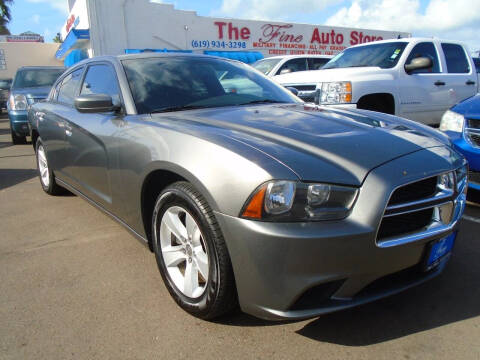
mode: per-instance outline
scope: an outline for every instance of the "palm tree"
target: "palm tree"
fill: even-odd
[[[7,25],[11,19],[10,8],[11,4],[13,4],[13,0],[0,0],[0,35],[6,35],[10,34],[10,32],[7,27]]]

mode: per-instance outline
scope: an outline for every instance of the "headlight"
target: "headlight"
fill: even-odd
[[[9,100],[9,105],[11,110],[26,110],[28,105],[25,95],[19,94],[15,95],[11,94]]]
[[[320,183],[310,184],[288,181],[271,181],[259,187],[247,201],[241,213],[241,217],[269,221],[306,221],[329,220],[337,220],[345,218],[349,213],[354,204],[358,194],[358,189],[351,187]]]
[[[450,110],[447,110],[442,117],[440,124],[440,130],[442,131],[463,132],[464,122],[465,119],[463,115],[457,113]]]
[[[331,104],[350,103],[352,100],[352,87],[351,82],[326,82],[318,85],[317,89],[315,102],[319,104]]]

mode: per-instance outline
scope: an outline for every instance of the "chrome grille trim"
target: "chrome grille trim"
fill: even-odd
[[[454,191],[446,190],[437,187],[437,192],[431,197],[410,202],[391,205],[389,207],[388,203],[397,189],[426,179],[419,179],[395,188],[391,193],[376,233],[376,245],[381,248],[386,248],[405,244],[422,240],[428,241],[442,235],[448,235],[456,226],[464,210],[466,203],[466,198],[465,189],[467,185],[466,180],[459,183],[457,192],[457,180],[455,175]],[[390,236],[379,239],[380,230],[384,219],[422,211],[433,208],[431,221],[422,228],[417,231]],[[453,210],[451,210],[450,219],[447,223],[442,222],[439,215],[442,207],[448,204],[452,204]],[[445,173],[436,175],[437,178]],[[451,170],[456,174],[457,170]]]

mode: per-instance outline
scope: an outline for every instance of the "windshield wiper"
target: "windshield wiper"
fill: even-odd
[[[195,105],[185,105],[183,106],[177,106],[167,107],[155,109],[150,112],[151,114],[156,113],[173,112],[178,111],[189,110],[206,108],[209,106]]]
[[[264,99],[260,100],[253,100],[245,103],[237,104],[240,105],[247,105],[254,104],[271,103],[286,103],[285,101],[281,101],[269,99]]]

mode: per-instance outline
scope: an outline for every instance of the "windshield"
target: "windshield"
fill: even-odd
[[[12,81],[11,79],[1,79],[0,82],[0,89],[9,89],[11,85]]]
[[[64,69],[25,69],[17,72],[12,88],[24,88],[35,87],[52,86],[59,76],[63,73]]]
[[[266,75],[271,72],[271,70],[282,60],[277,58],[278,59],[265,59],[257,61],[250,66],[252,66],[257,70],[261,72]]]
[[[347,49],[330,60],[323,68],[324,69],[354,67],[370,67],[391,68],[396,65],[403,52],[403,51],[407,44],[406,42],[392,42],[388,43],[374,44],[350,48]]]
[[[258,103],[295,103],[300,101],[287,90],[262,76],[245,64],[217,59],[186,57],[153,57],[132,59],[122,61],[138,113],[145,113],[187,110],[187,109],[242,105]]]

